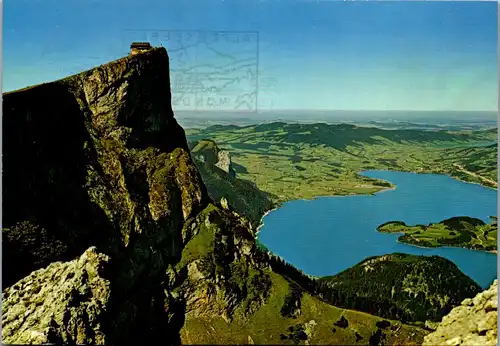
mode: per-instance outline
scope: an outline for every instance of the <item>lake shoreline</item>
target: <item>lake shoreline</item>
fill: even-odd
[[[331,226],[327,226],[332,230],[336,227],[347,227],[341,226],[349,223],[348,219],[354,215],[356,209],[352,209],[356,202],[351,199],[343,200],[335,200],[330,197],[364,196],[375,196],[379,194],[378,198],[373,200],[370,198],[365,198],[361,205],[365,208],[370,208],[374,201],[378,206],[374,211],[367,211],[369,216],[376,210],[377,216],[377,224],[384,222],[381,220],[387,211],[389,219],[393,209],[384,208],[384,203],[388,202],[388,208],[395,203],[394,199],[398,200],[398,196],[390,194],[386,195],[380,194],[381,192],[399,190],[405,190],[399,192],[404,195],[408,195],[407,200],[409,197],[407,189],[415,190],[417,193],[413,199],[412,204],[418,204],[420,198],[427,198],[428,194],[424,189],[430,189],[431,195],[440,196],[439,192],[435,192],[435,183],[442,184],[463,184],[464,191],[475,191],[479,199],[482,195],[490,196],[484,201],[490,201],[484,206],[486,211],[493,208],[493,200],[497,200],[496,191],[492,192],[490,188],[478,191],[472,186],[470,182],[461,181],[445,174],[427,173],[408,172],[385,170],[385,173],[380,170],[368,170],[362,172],[362,174],[375,179],[391,183],[392,187],[383,187],[377,186],[378,190],[374,191],[370,184],[362,183],[357,186],[357,193],[345,194],[338,194],[327,196],[317,196],[313,198],[299,198],[285,201],[281,201],[268,211],[261,217],[261,221],[259,225],[257,239],[259,243],[271,253],[275,251],[291,256],[289,260],[294,259],[294,255],[289,253],[289,250],[285,250],[283,242],[275,239],[278,233],[280,238],[288,233],[287,227],[291,227],[290,232],[294,233],[294,224],[293,219],[295,213],[299,213],[304,207],[308,214],[314,213],[315,207],[308,203],[299,203],[291,208],[295,211],[290,215],[286,211],[289,205],[284,203],[303,200],[308,201],[317,200],[318,205],[335,205],[334,214],[324,214],[330,218],[335,217],[326,222]],[[416,245],[404,242],[400,242],[393,238],[386,238],[380,242],[373,237],[369,235],[364,236],[362,232],[359,236],[366,240],[367,246],[363,240],[363,246],[354,248],[360,253],[356,257],[360,256],[360,260],[365,257],[379,255],[385,253],[399,252],[424,256],[432,256],[437,255],[451,260],[458,265],[461,270],[474,280],[482,285],[484,280],[482,278],[492,270],[494,261],[496,265],[496,260],[498,252],[494,250],[475,249],[461,246],[449,246],[429,247]],[[330,245],[325,244],[323,240],[320,246],[320,250],[317,255],[311,255],[309,260],[312,261],[309,265],[314,265],[310,269],[317,274],[316,268],[321,272],[320,268],[331,266],[333,268],[339,267],[340,271],[347,268],[341,268],[338,262],[349,261],[350,254],[343,255],[342,249],[347,249],[346,246],[355,246],[356,241],[345,241],[346,245],[338,251],[339,255],[335,256],[338,260],[337,262],[333,261],[332,264],[325,265],[318,261],[322,257],[330,258],[332,254],[328,255],[328,252],[323,250]],[[473,212],[473,210],[469,209],[468,204],[473,209],[475,204],[470,201],[458,208],[454,207],[452,201],[459,197],[460,195],[453,197],[446,194],[447,198],[443,199],[443,203],[450,203],[450,212],[454,215],[467,215],[468,211]],[[462,259],[471,257],[472,261],[483,258],[485,256],[484,260],[489,269],[485,273],[480,273],[467,261]],[[298,222],[303,224],[300,228],[306,231],[312,228],[316,228],[316,222],[318,223],[318,227],[317,233],[321,230],[321,220],[308,221],[308,223],[304,223],[301,218]],[[441,208],[425,210],[419,218],[426,217],[436,218],[440,213],[435,211]],[[274,220],[276,215],[280,215],[280,219],[284,218],[283,228],[278,224],[274,225],[274,222],[269,221],[269,226],[266,223],[265,217],[268,216],[269,220]],[[270,228],[272,223],[276,229],[276,236],[274,231],[270,233],[260,234],[264,229],[264,226]],[[296,234],[296,237],[307,239],[306,242],[315,242],[311,236]],[[272,214],[272,217],[268,214],[282,207],[285,211],[281,214]],[[335,236],[325,235],[324,239],[336,243]],[[407,174],[415,177],[413,178],[408,177],[400,181],[399,174]],[[366,229],[359,229],[370,233],[374,233],[374,227],[370,227],[370,230]],[[363,188],[367,188],[366,193],[358,193]],[[491,210],[491,215],[495,215],[499,212]],[[423,175],[428,176],[423,178],[417,178],[417,175]],[[344,204],[349,207],[342,212]],[[268,239],[267,243],[262,241],[263,238]],[[381,252],[384,247],[388,252]],[[278,246],[273,249],[267,246]],[[461,250],[458,253],[451,250]],[[308,216],[303,216],[307,219],[312,218]],[[398,250],[399,245],[404,247]],[[328,268],[328,272],[331,273],[331,268]],[[388,245],[389,242],[396,245]],[[331,260],[325,259],[325,263]],[[277,242],[283,245],[272,243]],[[339,245],[332,245],[333,248]],[[304,261],[303,257],[299,262]],[[484,216],[474,216],[482,218]],[[311,232],[302,232],[302,234]],[[304,269],[306,273],[310,272]],[[379,247],[380,251],[375,248]],[[419,184],[423,184],[421,188]],[[466,251],[463,254],[461,251]],[[396,217],[398,220],[400,217]]]
[[[427,249],[451,248],[459,248],[473,251],[477,251],[485,253],[490,253],[498,255],[497,250],[487,250],[475,249],[466,247],[458,246],[442,246],[428,247],[414,244],[405,242],[398,239],[396,239],[396,242],[400,244],[404,244],[410,246],[418,248]],[[403,234],[405,233],[397,232],[380,232],[378,233],[393,234]]]
[[[493,190],[497,190],[498,192],[498,186],[496,187],[494,187],[486,185],[476,182],[472,182],[460,179],[460,178],[452,176],[453,175],[442,174],[445,175],[450,176],[452,178],[457,180],[458,181],[471,184],[480,185],[481,187],[488,188]],[[438,172],[437,174],[439,174]]]
[[[391,187],[384,187],[379,190],[372,193],[355,193],[327,195],[320,195],[308,198],[296,198],[277,203],[275,207],[266,211],[261,218],[258,227],[257,225],[256,233],[258,233],[263,226],[263,218],[269,214],[270,212],[274,211],[283,206],[284,203],[295,201],[312,201],[321,198],[343,197],[352,196],[373,196],[377,194],[382,192],[395,190],[398,186],[394,185]],[[498,191],[498,187],[492,187],[481,183],[464,180],[447,173],[417,171],[379,169],[375,171],[400,172],[418,174],[433,174],[446,176],[463,183],[478,185],[482,187]],[[369,170],[359,171],[358,174],[362,175],[362,172]]]
[[[390,182],[382,179],[378,179],[382,181],[391,183],[392,187],[383,187],[379,190],[371,193],[353,193],[332,195],[316,196],[309,198],[299,198],[278,202],[273,208],[268,210],[261,216],[259,224],[256,229],[255,237],[258,239],[258,235],[264,226],[264,218],[272,212],[282,207],[286,203],[296,201],[313,201],[322,198],[335,198],[353,196],[375,196],[380,193],[397,190],[397,186]],[[479,185],[482,187],[494,190],[498,190],[499,189],[476,182],[472,182],[460,179],[449,174],[430,172],[421,172],[398,170],[387,170],[379,169],[376,171],[399,172],[417,174],[432,174],[446,176],[463,183]],[[450,246],[430,247],[420,246],[396,240],[398,243],[425,249],[440,248],[460,248],[477,251],[491,253],[498,255],[498,250],[483,250],[457,246]],[[370,171],[368,170],[364,171],[360,171],[358,174],[362,175],[363,172]]]
[[[374,196],[379,193],[396,190],[397,186],[393,185],[392,187],[384,187],[377,191],[372,193],[353,193],[341,195],[334,195],[316,196],[309,198],[301,198],[293,199],[277,203],[274,207],[268,210],[261,216],[259,224],[256,229],[256,239],[258,236],[258,234],[264,226],[264,222],[263,220],[267,215],[276,210],[280,208],[286,203],[296,201],[313,201],[322,198],[334,198],[354,196]]]
[[[421,171],[415,172],[417,171],[396,170],[392,170],[376,169],[380,171],[398,172],[402,172],[420,174],[431,174],[442,175],[447,176],[456,180],[460,182],[471,184],[478,185],[482,187],[494,190],[498,190],[498,186],[494,187],[487,185],[483,183],[470,181],[462,179],[459,178],[448,173],[440,172],[425,171]]]
[[[263,219],[269,214],[274,211],[280,208],[283,205],[280,203],[273,208],[267,211],[262,215],[258,226],[257,226],[255,234],[256,234],[256,239],[258,236],[258,234],[263,227],[264,225]]]

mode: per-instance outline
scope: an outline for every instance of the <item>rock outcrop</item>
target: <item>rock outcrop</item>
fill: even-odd
[[[496,279],[489,289],[480,293],[473,298],[465,299],[460,306],[456,307],[447,315],[442,320],[435,331],[425,337],[423,345],[428,346],[432,346],[445,345],[449,346],[466,345],[497,345],[497,338],[498,332],[497,328],[498,288],[498,282]]]
[[[209,205],[193,222],[190,227],[195,230],[191,235],[191,239],[184,250],[182,258],[176,268],[183,280],[178,292],[186,303],[186,313],[190,316],[222,316],[226,321],[230,321],[235,310],[239,309],[241,315],[250,314],[256,310],[260,305],[265,303],[271,282],[269,276],[264,270],[270,267],[257,252],[255,237],[250,223],[236,213],[223,208],[219,208],[214,205]]]
[[[225,150],[220,150],[218,154],[218,159],[216,164],[215,165],[224,171],[230,174],[234,177],[236,175],[234,170],[231,165],[231,159],[229,151]]]
[[[51,342],[67,344],[103,344],[107,341],[102,329],[101,321],[110,296],[110,281],[100,276],[109,264],[109,257],[96,252],[96,248],[89,248],[81,257],[70,262],[54,262],[46,268],[35,271],[3,292],[3,307],[4,313],[2,317],[3,328],[2,333],[4,342],[15,344],[41,344]]]
[[[4,94],[3,135],[3,215],[4,239],[3,282],[12,296],[15,287],[25,287],[23,281],[14,283],[35,270],[48,266],[52,261],[71,261],[93,245],[97,252],[109,257],[111,269],[104,280],[109,280],[109,297],[104,301],[106,313],[102,317],[94,342],[99,344],[104,340],[112,344],[166,340],[175,344],[182,321],[182,309],[170,295],[171,288],[167,269],[179,260],[183,248],[182,229],[186,220],[193,217],[207,205],[209,198],[199,173],[191,159],[184,132],[174,118],[171,106],[168,54],[163,47],[126,57],[64,79]],[[41,316],[72,303],[61,295],[60,308],[41,304],[37,309],[27,309],[22,316],[15,313],[22,310],[23,301],[4,298],[3,313],[3,326],[5,341],[17,339],[4,333],[15,330],[25,320],[35,324],[36,316]],[[72,325],[90,324],[77,306]],[[59,334],[49,333],[36,339],[57,342]],[[68,332],[67,340],[91,340],[78,336],[78,332]],[[57,281],[48,281],[46,290],[57,290]],[[44,321],[38,320],[39,325],[31,329],[44,333]],[[45,274],[36,272],[41,281]],[[56,270],[49,266],[44,272]],[[88,325],[90,335],[94,327]],[[61,266],[73,266],[70,262]]]
[[[225,150],[221,150],[213,140],[204,139],[204,140],[189,142],[193,159],[200,173],[207,188],[208,193],[211,199],[215,201],[225,200],[227,204],[241,215],[244,215],[249,218],[254,229],[258,227],[264,214],[275,207],[275,202],[273,201],[276,197],[260,190],[253,182],[239,178],[232,167],[229,151]]]
[[[230,154],[228,150],[220,149],[214,141],[207,139],[190,143],[191,152],[194,154],[197,159],[204,163],[216,166],[233,177],[235,177],[236,173],[232,166]]]

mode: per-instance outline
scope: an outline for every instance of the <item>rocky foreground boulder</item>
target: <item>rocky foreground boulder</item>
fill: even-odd
[[[97,253],[94,246],[77,259],[69,262],[54,262],[46,268],[35,271],[4,291],[3,298],[2,334],[4,342],[15,344],[41,344],[51,342],[67,344],[105,344],[106,338],[101,323],[110,295],[110,281],[100,276],[109,262],[109,257],[103,254]]]
[[[498,332],[497,328],[498,288],[498,282],[496,279],[489,289],[480,293],[471,299],[465,299],[460,306],[456,307],[446,316],[442,320],[435,331],[424,338],[423,346],[429,346],[446,345],[451,346],[466,345],[470,346],[475,345],[497,345],[497,338]]]

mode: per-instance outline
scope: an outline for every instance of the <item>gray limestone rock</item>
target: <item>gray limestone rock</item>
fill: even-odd
[[[3,291],[2,318],[2,338],[4,343],[13,344],[40,344],[44,343],[85,344],[105,344],[106,338],[103,332],[101,322],[110,294],[110,281],[100,276],[108,262],[110,257],[97,252],[94,246],[85,251],[83,255],[71,262],[55,262],[43,269],[37,270]]]
[[[436,330],[425,337],[423,345],[427,346],[448,345],[446,346],[468,345],[497,345],[497,318],[498,296],[498,283],[496,279],[489,289],[482,292],[471,299],[465,299],[460,306],[455,307],[449,314],[444,317]]]

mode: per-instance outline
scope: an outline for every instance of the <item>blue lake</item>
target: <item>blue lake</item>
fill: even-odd
[[[386,171],[364,171],[363,175],[388,181],[396,185],[396,189],[379,192],[373,196],[366,195],[338,197],[321,197],[314,200],[297,200],[288,202],[264,217],[264,224],[258,235],[259,240],[273,252],[308,274],[316,276],[333,275],[354,265],[368,257],[397,252],[419,255],[438,255],[453,261],[461,270],[484,288],[488,287],[497,276],[497,255],[489,252],[450,247],[434,248],[422,248],[396,242],[399,234],[384,234],[376,231],[377,226],[387,221],[400,220],[410,225],[437,222],[456,216],[470,216],[489,222],[489,216],[497,216],[497,190],[486,188],[479,185],[461,182],[447,176],[434,174],[421,174]]]

